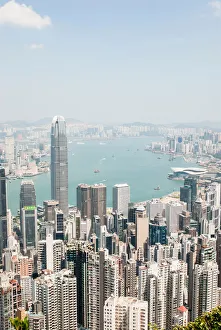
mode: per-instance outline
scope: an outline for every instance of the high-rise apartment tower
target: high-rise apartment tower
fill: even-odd
[[[115,211],[122,212],[125,217],[128,218],[128,205],[130,202],[130,189],[129,185],[125,183],[126,184],[116,184],[113,188],[113,210]]]

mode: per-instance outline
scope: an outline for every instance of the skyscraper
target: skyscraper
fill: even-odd
[[[186,290],[187,292],[187,264],[181,260],[177,260],[168,258],[158,262],[149,262],[139,267],[138,284],[138,299],[148,301],[148,323],[157,325],[161,329],[166,329],[171,330],[173,327],[173,319],[176,314],[177,316],[177,309],[187,303]]]
[[[59,202],[57,201],[51,200],[47,200],[49,201],[44,201],[44,205],[45,219],[46,222],[54,221],[55,219],[55,208],[58,208],[59,204]]]
[[[168,233],[174,233],[178,231],[179,225],[179,214],[183,212],[182,211],[186,209],[186,204],[182,202],[179,202],[171,201],[167,203],[165,209],[166,220]]]
[[[33,300],[37,300],[42,302],[43,312],[45,316],[46,324],[46,329],[49,330],[57,329],[64,330],[77,330],[77,287],[76,278],[71,271],[64,269],[56,274],[51,274],[48,270],[38,278],[34,280],[33,289]]]
[[[95,215],[99,216],[101,220],[101,224],[105,223],[104,222],[104,217],[106,214],[106,186],[103,184],[96,184],[91,186],[91,215],[92,219]]]
[[[145,301],[139,301],[138,299],[130,297],[110,297],[105,301],[104,310],[104,323],[103,330],[120,330],[122,329],[127,330],[148,330],[148,303]]]
[[[9,168],[11,168],[11,164],[14,162],[15,150],[14,152],[15,146],[14,136],[12,135],[10,135],[5,137],[5,155],[8,162]]]
[[[64,238],[64,214],[62,210],[55,208],[54,212],[55,214],[55,237],[56,239],[60,239],[63,240]]]
[[[51,199],[59,201],[59,206],[64,213],[64,216],[67,217],[68,213],[68,156],[67,145],[66,126],[65,119],[61,116],[55,116],[53,119],[51,129]]]
[[[36,247],[37,241],[37,219],[36,198],[35,189],[33,181],[22,181],[21,185],[20,194],[20,224],[23,244],[23,248],[24,252],[26,252],[28,247]]]
[[[5,169],[2,167],[0,167],[0,261],[1,259],[2,249],[6,247],[7,245],[7,206],[6,187],[6,182]]]
[[[113,211],[115,211],[122,212],[125,217],[128,218],[128,205],[130,202],[130,189],[129,185],[125,183],[126,184],[116,184],[113,188]]]
[[[62,263],[64,256],[64,244],[62,240],[53,240],[53,236],[49,234],[48,236],[47,234],[46,240],[42,240],[38,242],[38,261],[40,270],[48,269],[49,270],[54,272],[55,273],[61,271],[62,267]]]
[[[100,249],[99,253],[95,253],[89,254],[88,263],[88,322],[88,328],[92,330],[103,330],[104,316],[104,306],[105,300],[111,296],[118,296],[119,292],[119,275],[120,270],[119,268],[120,262],[120,258],[117,256],[110,256],[107,249]]]
[[[149,219],[146,214],[146,210],[144,206],[139,206],[136,210],[136,249],[141,248],[144,252],[145,248],[145,244],[148,244],[149,240]]]
[[[3,330],[11,330],[12,328],[10,324],[10,318],[14,318],[16,316],[16,312],[21,305],[21,287],[17,280],[14,279],[14,274],[12,273],[5,272],[0,274],[0,293],[1,291],[0,298],[0,329]]]
[[[138,296],[137,295],[137,286],[136,267],[136,261],[132,259],[129,259],[126,264],[124,268],[125,276],[125,296],[134,297]]]
[[[161,243],[159,244],[165,245],[167,241],[166,240],[167,231],[167,227],[164,219],[161,214],[158,213],[155,217],[153,221],[150,222],[149,227],[150,245],[154,245],[157,243]]]
[[[23,207],[28,206],[36,206],[36,196],[34,184],[32,180],[24,180],[21,182],[20,193],[20,211]]]
[[[72,242],[67,244],[66,249],[66,256],[67,268],[72,271],[75,275],[77,279],[77,309],[78,311],[77,315],[78,319],[78,323],[82,325],[83,327],[88,328],[88,262],[89,256],[93,251],[93,244],[87,242],[74,240]]]
[[[192,196],[191,191],[192,191],[191,186],[186,185],[182,187],[180,187],[180,201],[182,201],[186,203],[187,203],[187,210],[190,211],[192,210],[192,201],[191,194]]]
[[[216,262],[210,261],[203,264],[205,265],[200,265],[196,264],[193,273],[193,280],[192,293],[193,291],[192,300],[192,309],[191,320],[195,320],[199,316],[206,312],[210,312],[213,308],[217,307],[218,303],[217,295],[218,289],[218,266]]]
[[[191,188],[191,212],[192,210],[193,205],[197,198],[198,188],[198,179],[195,177],[189,177],[185,178],[184,182],[184,186],[190,186]]]
[[[91,186],[87,184],[79,184],[77,188],[77,207],[78,209],[81,213],[82,218],[86,217],[91,219]]]

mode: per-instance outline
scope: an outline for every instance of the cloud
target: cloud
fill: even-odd
[[[0,24],[15,25],[20,27],[27,28],[42,29],[51,25],[51,21],[50,17],[46,16],[41,16],[33,10],[31,6],[28,6],[24,4],[20,4],[15,1],[16,0],[12,0],[7,2],[7,3],[0,7]]]
[[[44,47],[44,45],[42,44],[38,44],[32,43],[34,44],[29,45],[29,48],[32,50],[36,50],[45,48]]]
[[[213,10],[214,15],[217,17],[221,17],[221,1],[211,1],[208,3],[209,5]]]

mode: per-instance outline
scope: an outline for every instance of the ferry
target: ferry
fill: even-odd
[[[159,189],[160,191],[160,186],[158,186],[153,189],[158,191]]]

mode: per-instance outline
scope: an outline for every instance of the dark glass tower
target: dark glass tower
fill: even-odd
[[[36,196],[35,189],[33,181],[29,180],[31,181],[22,181],[21,185],[20,194],[20,223],[22,238],[23,246],[23,250],[26,254],[28,246],[29,247],[36,247],[37,243],[37,217],[36,200]]]
[[[79,184],[77,188],[77,207],[81,212],[81,216],[82,218],[86,217],[90,219],[91,219],[91,186],[90,186],[86,184]]]
[[[150,245],[154,245],[157,243],[164,245],[167,243],[166,234],[167,236],[167,227],[164,218],[158,213],[155,217],[153,221],[149,224],[150,238]]]
[[[2,167],[0,167],[0,217],[8,215],[7,214],[7,209],[6,192],[6,182],[5,169]]]
[[[7,206],[6,187],[6,182],[5,169],[2,167],[0,167],[0,260],[2,256],[2,249],[7,247]]]
[[[51,196],[52,200],[56,200],[59,201],[59,206],[63,213],[66,218],[68,214],[68,154],[67,145],[66,126],[65,119],[61,116],[55,116],[52,121],[51,134]]]
[[[198,186],[198,181],[197,177],[187,177],[184,182],[184,186],[190,186],[191,188],[191,211],[193,210],[193,206],[197,198]]]
[[[180,187],[180,201],[186,202],[187,204],[187,210],[190,211],[192,210],[192,199],[191,194],[192,196],[192,191],[191,186],[190,186],[184,185],[186,186]]]

